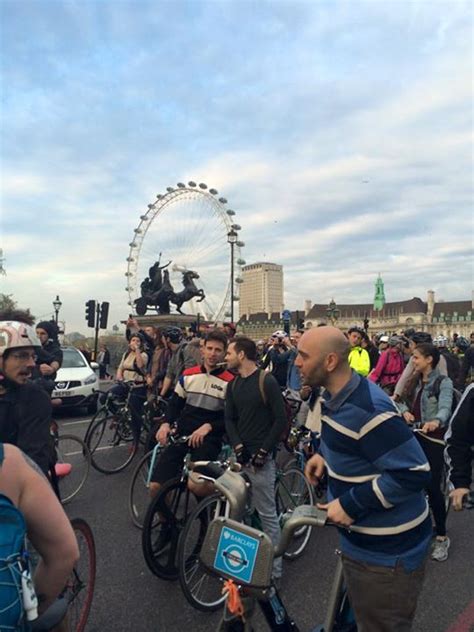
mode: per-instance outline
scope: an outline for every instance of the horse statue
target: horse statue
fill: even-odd
[[[198,273],[191,270],[187,270],[182,273],[182,282],[184,289],[180,292],[176,293],[174,292],[169,296],[169,300],[176,306],[178,313],[183,314],[181,310],[183,303],[188,301],[195,297],[200,297],[196,300],[201,303],[205,298],[205,294],[202,289],[198,289],[193,280],[200,278]]]

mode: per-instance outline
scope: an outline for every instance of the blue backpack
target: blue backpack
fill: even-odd
[[[0,493],[0,628],[2,632],[7,631],[23,632],[30,629],[24,611],[21,586],[22,586],[21,576],[24,569],[28,568],[26,551],[25,547],[26,525],[23,515],[6,496]],[[4,445],[0,442],[0,476],[1,468],[4,458]]]

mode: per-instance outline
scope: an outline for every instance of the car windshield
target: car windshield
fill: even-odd
[[[75,349],[68,348],[66,349],[62,349],[63,353],[63,360],[61,368],[69,368],[86,367],[87,365],[82,355]]]

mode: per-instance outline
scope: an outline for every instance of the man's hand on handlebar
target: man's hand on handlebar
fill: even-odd
[[[167,422],[163,422],[160,426],[155,436],[156,440],[162,445],[167,445],[169,435],[171,431],[170,423],[169,425]]]
[[[349,527],[354,521],[344,510],[340,503],[338,498],[328,503],[324,504],[317,503],[317,507],[320,509],[327,510],[328,521],[329,520],[334,523],[345,527]]]
[[[311,484],[317,485],[321,479],[324,473],[326,465],[322,455],[316,454],[307,461],[305,468],[305,475]]]
[[[249,451],[246,449],[244,445],[240,444],[236,446],[235,445],[234,450],[235,456],[237,461],[240,465],[244,465],[248,463],[251,459],[251,455]]]

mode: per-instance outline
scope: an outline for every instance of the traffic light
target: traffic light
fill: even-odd
[[[367,333],[367,331],[369,327],[369,319],[367,318],[365,318],[363,322],[364,324],[364,329]]]
[[[109,302],[102,302],[100,309],[100,315],[99,326],[102,330],[107,328],[108,315],[109,309]]]
[[[304,318],[300,318],[298,319],[297,328],[298,330],[303,329],[304,329]]]
[[[86,319],[88,327],[94,327],[95,325],[96,300],[91,299],[86,302]]]

